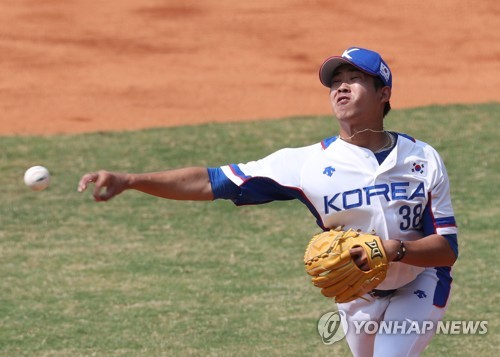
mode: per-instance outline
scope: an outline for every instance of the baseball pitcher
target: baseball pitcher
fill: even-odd
[[[329,100],[339,127],[339,133],[307,147],[281,149],[260,160],[209,168],[193,167],[155,173],[129,174],[101,171],[85,174],[79,182],[78,191],[85,191],[90,182],[94,183],[93,195],[96,201],[106,201],[129,188],[168,199],[187,200],[229,199],[237,205],[260,204],[276,200],[297,200],[305,204],[323,232],[313,236],[306,249],[304,263],[313,285],[324,295],[335,300],[339,310],[345,312],[344,328],[349,346],[354,356],[418,356],[429,343],[434,334],[434,330],[410,334],[369,334],[357,331],[353,324],[359,321],[440,321],[445,314],[451,290],[451,268],[458,256],[457,231],[450,195],[449,180],[442,159],[433,147],[408,135],[384,129],[384,118],[391,109],[392,73],[388,65],[377,52],[353,46],[340,55],[326,58],[319,71],[320,82],[329,89]]]

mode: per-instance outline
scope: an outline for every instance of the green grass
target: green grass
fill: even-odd
[[[318,230],[306,208],[297,202],[273,203],[268,205],[236,208],[229,202],[198,203],[168,201],[130,191],[105,204],[95,204],[88,193],[78,194],[75,186],[83,173],[101,168],[132,172],[154,171],[190,165],[216,166],[232,162],[243,162],[262,157],[281,147],[307,145],[337,132],[334,118],[307,117],[238,124],[213,124],[132,132],[43,137],[0,137],[0,198],[0,356],[259,356],[348,355],[348,349],[344,341],[329,347],[323,345],[316,331],[316,323],[322,314],[333,309],[333,305],[311,286],[301,264],[303,252],[310,236]],[[456,216],[460,227],[460,258],[454,269],[454,289],[446,320],[489,320],[489,333],[482,336],[436,336],[424,355],[494,355],[499,344],[499,270],[497,262],[497,227],[500,222],[498,141],[500,104],[437,106],[392,112],[386,120],[386,129],[406,132],[435,146],[444,158],[450,176]],[[52,184],[46,191],[36,193],[27,189],[22,182],[24,169],[40,163],[52,171]]]

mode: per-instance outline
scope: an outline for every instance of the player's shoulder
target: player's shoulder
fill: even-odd
[[[429,156],[435,156],[439,157],[439,154],[435,148],[430,144],[424,141],[416,139],[416,138],[405,133],[392,132],[398,136],[398,141],[402,147],[412,151],[421,151],[424,155]]]
[[[400,140],[404,143],[409,145],[413,145],[424,148],[425,147],[433,147],[428,143],[423,141],[415,138],[415,137],[409,135],[409,134],[398,132],[392,132],[392,133],[397,135],[398,136],[398,140]]]
[[[317,142],[319,143],[315,143],[304,146],[296,147],[288,147],[282,148],[276,151],[274,154],[285,155],[308,155],[317,151],[322,150],[322,142]]]
[[[263,159],[258,161],[265,161],[271,163],[280,161],[285,162],[294,162],[295,165],[300,165],[300,163],[305,161],[319,151],[322,150],[321,143],[315,143],[306,146],[296,147],[288,147],[282,148],[274,152]]]

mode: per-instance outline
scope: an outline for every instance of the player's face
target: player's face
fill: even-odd
[[[367,74],[350,65],[341,65],[334,73],[332,80],[330,92],[330,100],[333,111],[339,121],[361,119],[367,116],[372,119],[375,113],[379,113],[384,104],[380,89],[376,90],[373,77]],[[389,87],[385,87],[386,92]]]

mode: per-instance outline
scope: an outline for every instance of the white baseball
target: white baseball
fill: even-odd
[[[25,184],[33,190],[38,191],[44,190],[49,186],[50,182],[50,173],[45,167],[41,166],[33,166],[26,171],[24,175],[24,180]]]

